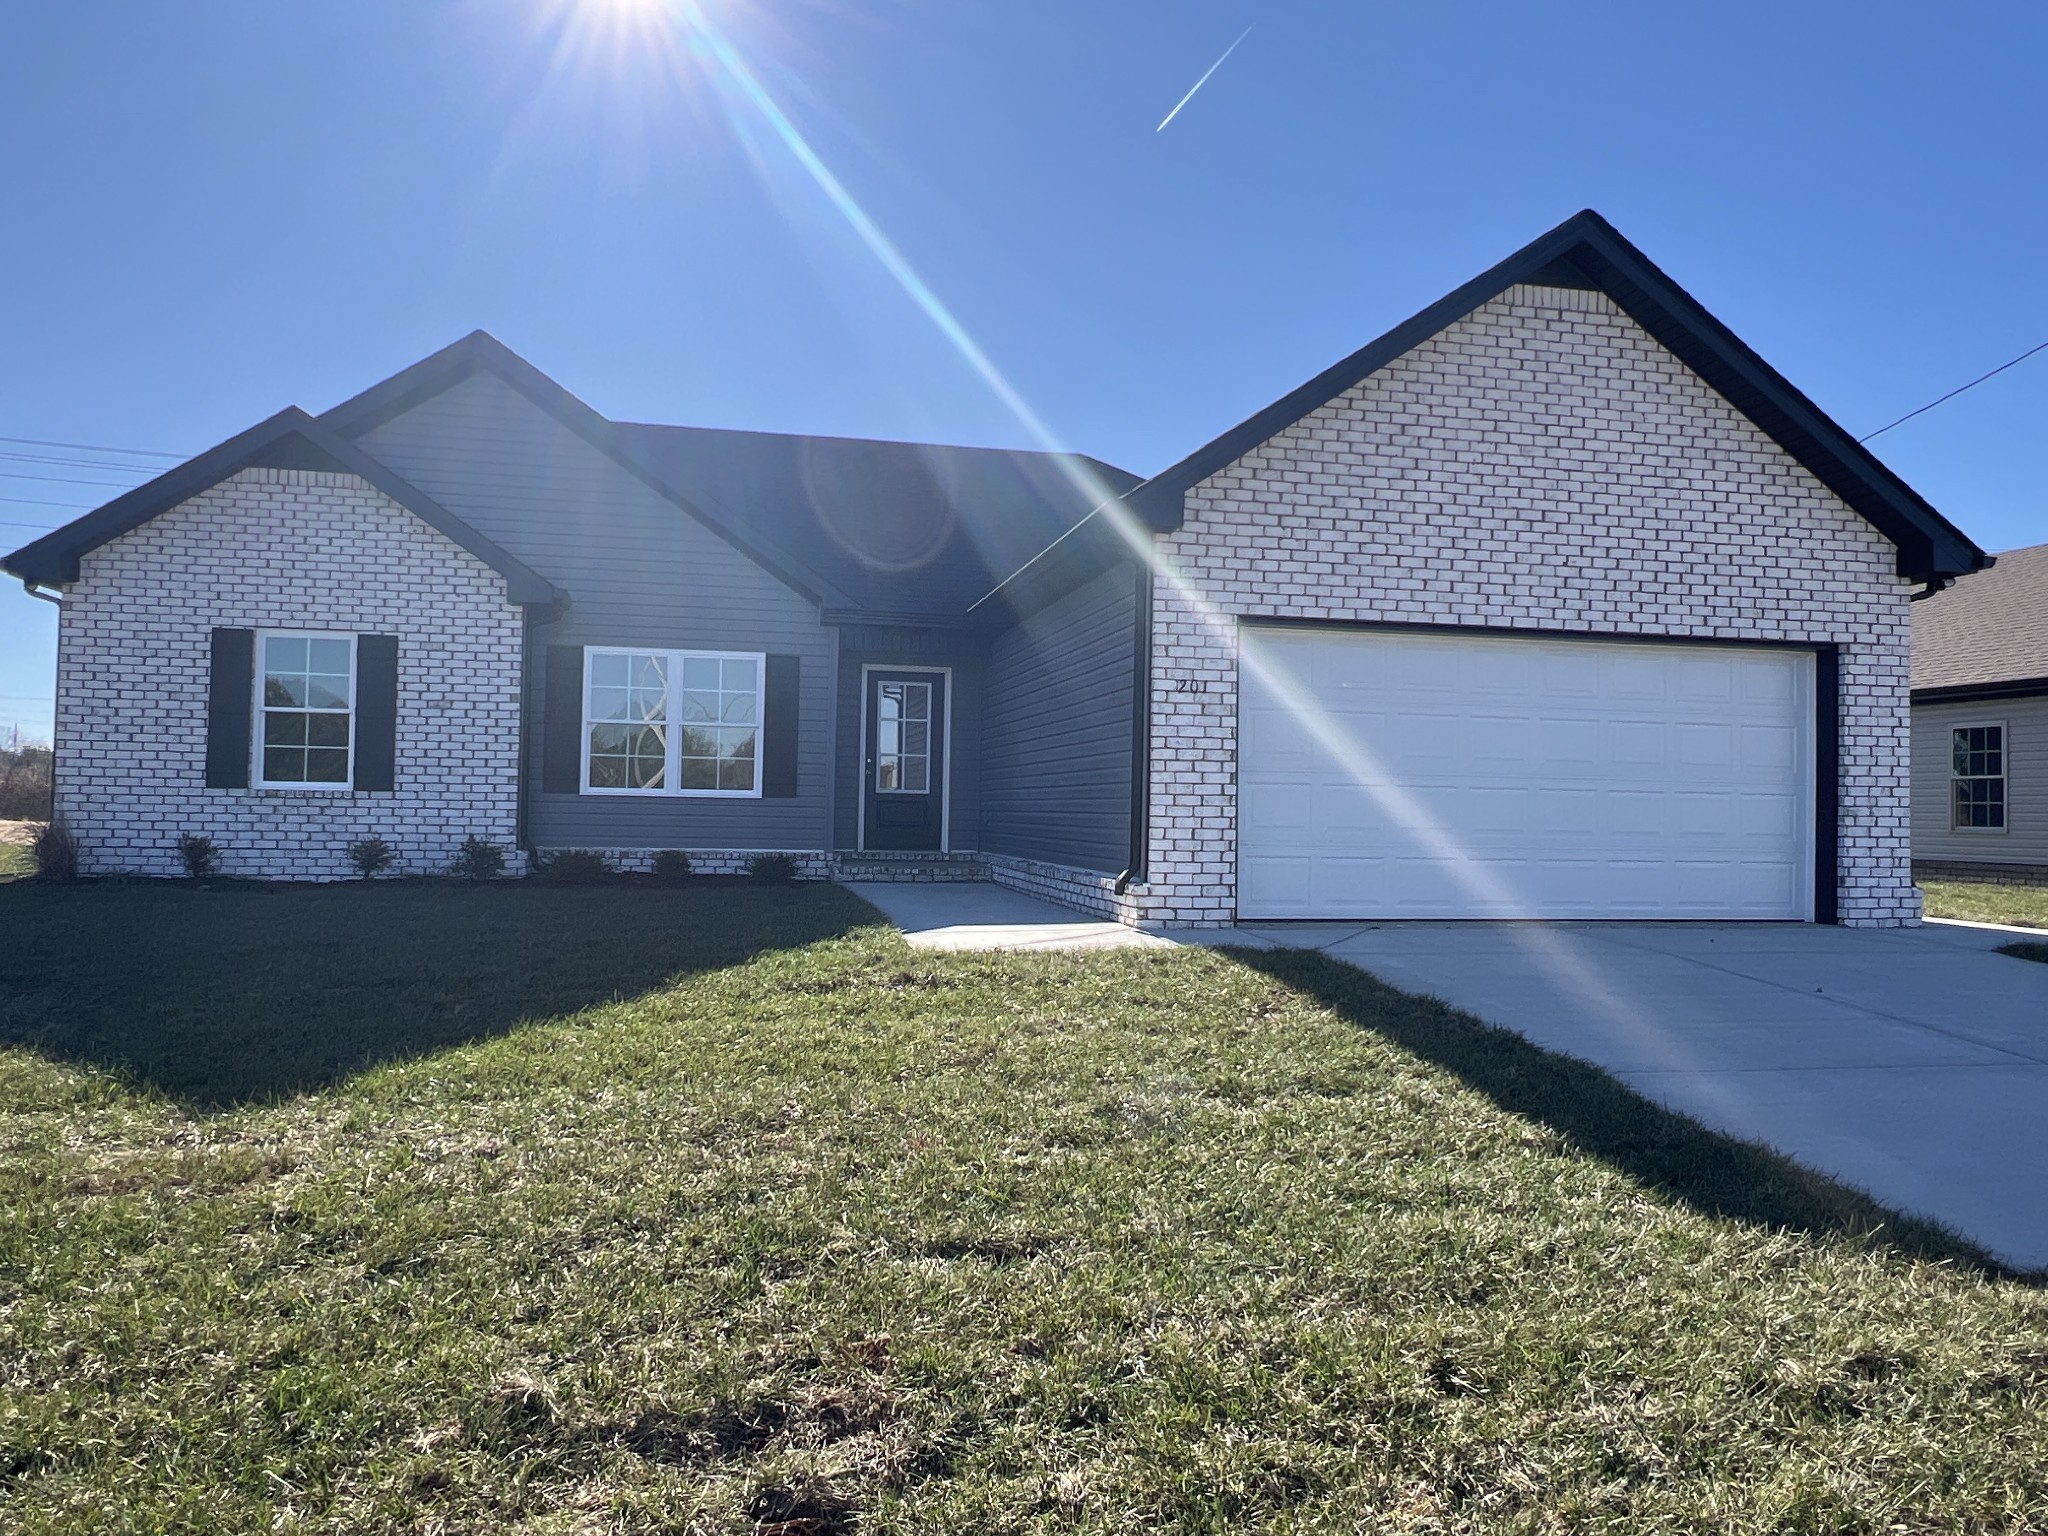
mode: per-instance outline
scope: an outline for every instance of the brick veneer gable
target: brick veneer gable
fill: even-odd
[[[444,869],[466,834],[511,846],[515,838],[522,620],[498,574],[353,475],[250,468],[85,556],[60,618],[56,809],[78,838],[84,872],[168,875],[182,872],[175,844],[183,832],[205,833],[220,845],[222,873],[263,878],[336,879],[352,875],[344,849],[355,838],[381,835],[395,848],[400,872]],[[219,627],[326,629],[399,636],[399,705],[395,791],[385,793],[204,788],[210,630]]]
[[[1146,922],[1227,923],[1235,914],[1236,617],[1416,623],[1836,644],[1841,658],[1840,918],[1856,925],[1916,922],[1920,909],[1909,868],[1908,583],[1896,576],[1891,544],[1598,291],[1515,286],[1189,491],[1184,524],[1159,549],[1227,619],[1218,631],[1166,579],[1155,584],[1150,872],[1143,894]]]

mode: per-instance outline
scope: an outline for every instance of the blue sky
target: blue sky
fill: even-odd
[[[705,0],[802,132],[1065,444],[1147,473],[1170,462],[1581,207],[1596,207],[1848,428],[1866,432],[2047,337],[2048,7],[2032,0],[1982,4],[1383,4],[1225,0]],[[628,419],[1021,445],[1028,437],[768,136],[620,0],[359,0],[322,6],[244,0],[168,5],[129,1],[0,11],[0,437],[191,453],[291,403],[321,410],[475,327],[485,327],[606,413]],[[1988,548],[2048,541],[2048,353],[1877,441],[1892,466]],[[0,463],[0,546],[21,541],[134,481],[109,459],[1,441]],[[10,584],[0,595],[0,730],[48,731],[55,612]],[[1163,134],[1157,122],[1247,25],[1251,35]]]

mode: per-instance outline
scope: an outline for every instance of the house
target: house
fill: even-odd
[[[592,847],[630,864],[679,847],[707,870],[785,850],[807,870],[986,876],[1131,923],[1424,917],[1745,918],[1889,924],[1918,918],[1908,850],[1908,606],[1912,594],[1988,564],[1971,543],[1604,222],[1584,212],[1150,480],[1088,458],[613,423],[481,333],[318,416],[288,411],[7,557],[8,571],[61,601],[57,797],[89,871],[173,872],[180,832],[212,834],[229,873],[334,879],[352,838],[383,835],[413,871],[443,865],[466,834],[534,853]]]
[[[2048,885],[2048,544],[2001,553],[1993,570],[1914,606],[1912,673],[1914,866],[1918,877]]]

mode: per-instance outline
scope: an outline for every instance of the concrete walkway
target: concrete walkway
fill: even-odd
[[[1108,920],[1093,919],[990,882],[845,882],[846,888],[878,908],[902,933],[912,947],[947,950],[1097,949],[1170,945],[1170,941]]]
[[[1391,925],[1256,925],[1198,940],[1318,948],[1406,991],[1434,996],[1544,1046],[1601,1065],[1648,1097],[1725,1132],[1763,1142],[1900,1210],[1935,1217],[2021,1270],[2048,1270],[2048,966],[1994,953],[2013,932],[1941,923],[1910,930],[1866,930],[1796,925],[1415,923]]]

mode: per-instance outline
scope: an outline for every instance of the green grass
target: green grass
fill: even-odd
[[[2048,928],[2048,887],[2023,887],[1961,882],[1922,882],[1926,916],[2018,926]]]
[[[0,841],[0,880],[32,875],[35,868],[34,852],[30,845]]]
[[[391,887],[286,891],[13,884],[0,897],[0,1526],[12,1531],[880,1532],[1095,1531],[2007,1531],[2048,1526],[2048,1302],[1932,1229],[1891,1222],[1860,1197],[1662,1112],[1610,1079],[1314,955],[1175,951],[987,956],[912,953],[842,891]]]

